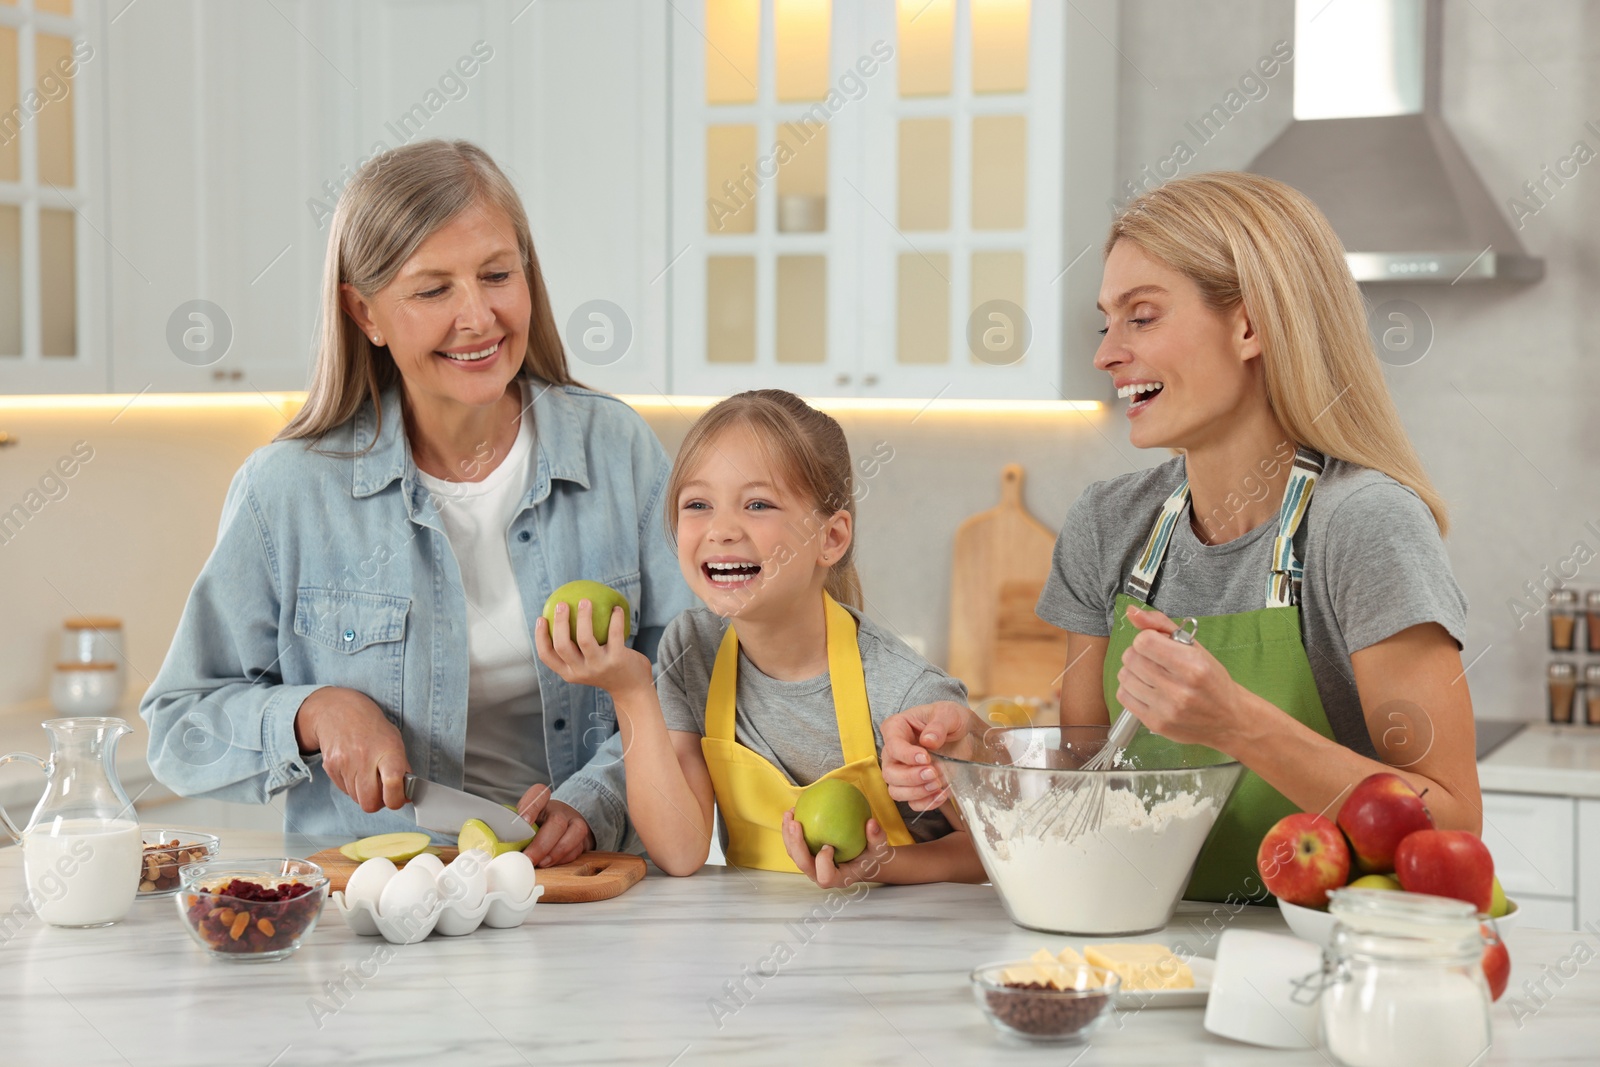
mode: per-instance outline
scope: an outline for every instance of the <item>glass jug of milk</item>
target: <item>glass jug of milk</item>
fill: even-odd
[[[103,717],[74,717],[47,720],[40,725],[50,734],[51,750],[48,761],[27,753],[0,755],[0,765],[14,761],[33,763],[46,774],[46,790],[25,827],[20,830],[1,806],[0,815],[8,832],[22,843],[30,907],[48,924],[70,927],[105,926],[124,919],[136,895],[142,859],[142,842],[134,810],[116,775],[115,754],[118,741],[132,730],[123,719]]]

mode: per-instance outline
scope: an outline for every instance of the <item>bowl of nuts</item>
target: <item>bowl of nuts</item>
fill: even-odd
[[[263,962],[285,958],[293,953],[315,925],[328,894],[328,878],[318,864],[292,857],[233,861],[212,861],[187,865],[181,869],[182,886],[176,897],[180,917],[196,942],[216,956],[237,961]]]
[[[139,880],[138,896],[143,897],[165,896],[177,891],[181,883],[180,868],[187,864],[206,862],[216,858],[220,844],[219,838],[214,835],[199,832],[173,829],[142,829],[141,834],[143,845],[143,857]]]
[[[1075,967],[1065,981],[1038,980],[1027,974],[1019,981],[1018,970],[1030,967],[1030,961],[993,963],[973,969],[970,976],[975,999],[992,1025],[1002,1033],[1031,1042],[1080,1041],[1099,1026],[1111,1005],[1120,980],[1116,974],[1103,968],[1089,966]]]

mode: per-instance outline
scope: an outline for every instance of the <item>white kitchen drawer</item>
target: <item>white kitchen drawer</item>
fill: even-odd
[[[1528,895],[1518,895],[1514,893],[1510,896],[1516,902],[1518,909],[1518,929],[1525,927],[1553,930],[1577,930],[1574,899],[1545,898]]]
[[[1514,897],[1519,893],[1559,898],[1575,897],[1574,862],[1574,801],[1566,798],[1507,793],[1485,792],[1483,796],[1483,839],[1493,855],[1496,872],[1506,893]]]
[[[1586,798],[1578,801],[1578,827],[1577,920],[1579,924],[1600,923],[1600,800]]]

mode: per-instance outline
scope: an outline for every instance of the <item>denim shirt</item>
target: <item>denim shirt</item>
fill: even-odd
[[[349,687],[369,696],[400,730],[413,773],[452,787],[462,787],[469,673],[467,608],[458,565],[431,494],[420,482],[404,428],[398,389],[383,396],[381,429],[370,404],[319,441],[280,440],[255,451],[235,475],[224,503],[217,544],[194,585],[162,669],[140,703],[150,730],[149,763],[158,779],[181,795],[266,804],[282,793],[286,830],[351,837],[417,828],[399,811],[366,812],[332,784],[317,755],[302,755],[296,742],[295,717],[304,698],[322,686]],[[632,607],[630,644],[653,659],[666,623],[696,602],[685,584],[663,526],[663,497],[670,467],[662,445],[638,414],[610,395],[533,379],[534,482],[507,531],[507,545],[530,632],[553,589],[576,578],[594,579],[622,591]],[[600,850],[640,849],[627,819],[621,741],[610,697],[599,689],[567,683],[536,662],[553,795],[585,816]]]

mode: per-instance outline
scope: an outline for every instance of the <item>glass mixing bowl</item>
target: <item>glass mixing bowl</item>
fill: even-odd
[[[980,858],[1011,919],[1019,925],[1046,932],[1093,936],[1147,933],[1168,924],[1210,830],[1243,772],[1241,764],[1194,746],[1169,757],[1179,766],[1141,766],[1137,757],[1123,757],[1112,770],[1086,771],[1080,768],[1104,746],[1109,726],[999,728],[952,743],[933,755],[974,838]]]

